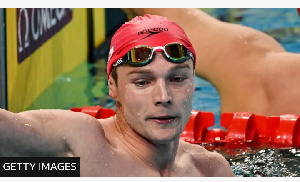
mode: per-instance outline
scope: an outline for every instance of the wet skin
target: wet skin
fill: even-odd
[[[234,176],[227,161],[219,153],[209,152],[202,147],[184,142],[179,140],[179,136],[188,120],[191,114],[194,89],[194,77],[193,64],[191,60],[178,64],[166,61],[161,52],[157,52],[153,61],[148,65],[141,67],[133,67],[122,65],[117,68],[118,80],[118,86],[110,77],[109,82],[109,94],[117,102],[116,115],[107,119],[99,120],[84,114],[61,110],[42,110],[28,111],[16,114],[0,109],[0,156],[76,156],[80,157],[81,176]]]

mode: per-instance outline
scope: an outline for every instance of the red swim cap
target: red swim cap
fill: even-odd
[[[165,17],[160,16],[156,15],[151,15],[147,14],[143,16],[138,16],[127,22],[120,27],[117,31],[112,38],[110,48],[108,60],[107,65],[107,76],[109,76],[111,71],[112,66],[116,61],[122,57],[131,49],[136,46],[141,45],[147,45],[152,47],[163,46],[169,43],[176,42],[183,44],[187,49],[192,52],[196,61],[195,51],[192,45],[182,28],[174,22],[169,20]]]

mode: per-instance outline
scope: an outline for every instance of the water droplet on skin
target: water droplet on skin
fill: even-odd
[[[183,152],[190,152],[186,149],[183,149]]]
[[[31,125],[27,123],[23,125],[23,129],[30,128],[31,126]]]
[[[66,137],[63,137],[63,140],[66,140]]]
[[[95,163],[96,162],[99,160],[95,159]]]
[[[100,145],[103,147],[104,147],[104,144]]]
[[[42,137],[38,134],[37,134],[35,130],[33,129],[31,124],[26,123],[26,124],[23,125],[22,130],[24,130],[26,132],[31,133],[29,134],[39,138]]]
[[[105,162],[105,166],[108,166],[107,162],[106,164]]]
[[[17,118],[13,118],[17,121],[19,120]]]

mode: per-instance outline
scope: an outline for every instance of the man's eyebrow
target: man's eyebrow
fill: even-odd
[[[135,69],[129,72],[128,75],[133,74],[153,74],[152,71],[144,69],[140,68],[142,69]]]
[[[179,64],[175,66],[170,69],[169,72],[174,71],[179,69],[188,68],[186,69],[191,69],[190,65],[188,64]]]

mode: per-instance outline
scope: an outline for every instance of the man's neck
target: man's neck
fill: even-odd
[[[179,138],[167,144],[160,144],[154,143],[146,139],[134,131],[132,129],[127,123],[124,119],[119,118],[124,118],[123,116],[119,117],[118,113],[114,117],[114,121],[116,128],[117,134],[124,145],[129,153],[133,155],[138,158],[151,168],[158,171],[163,176],[171,176],[171,174],[175,159],[177,152],[179,142]]]

